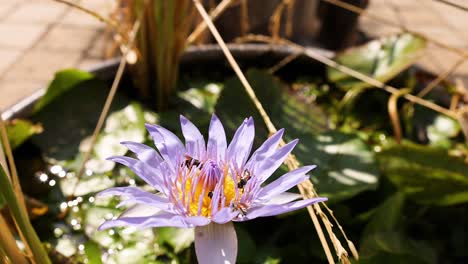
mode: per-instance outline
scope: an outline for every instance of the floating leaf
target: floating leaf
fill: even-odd
[[[187,248],[191,246],[194,241],[194,230],[191,228],[182,228],[164,227],[157,229],[158,239],[158,243],[162,245],[162,244],[167,243],[173,248],[175,253],[178,253]]]
[[[379,207],[372,211],[372,217],[364,229],[362,237],[360,254],[363,260],[362,263],[382,263],[383,256],[393,260],[399,260],[398,263],[436,263],[436,255],[433,249],[426,243],[422,241],[417,241],[412,239],[405,235],[403,231],[404,223],[403,210],[405,202],[405,195],[402,193],[396,193],[385,200]],[[383,263],[391,263],[389,262],[383,261]]]
[[[54,100],[43,107],[31,117],[32,120],[42,124],[45,132],[32,137],[33,143],[40,147],[45,157],[61,161],[74,159],[79,151],[79,146],[82,140],[88,136],[92,135],[108,93],[108,86],[102,82],[94,79],[89,81],[79,83],[71,89],[66,91]],[[129,100],[117,92],[110,110],[111,113],[125,107],[129,104]]]
[[[449,117],[442,115],[437,115],[431,125],[427,127],[427,136],[429,141],[431,145],[438,146],[450,147],[450,138],[455,137],[461,130],[459,123],[455,120]]]
[[[77,241],[74,240],[73,237],[69,236],[65,236],[57,240],[57,244],[55,246],[55,250],[61,254],[66,257],[70,257],[77,253]]]
[[[111,113],[106,120],[106,124],[94,147],[94,153],[97,158],[103,160],[111,156],[119,155],[123,155],[127,152],[127,148],[119,143],[123,141],[131,141],[141,143],[145,140],[146,131],[145,126],[145,118],[142,106],[136,103],[132,103],[121,110]]]
[[[238,241],[241,241],[238,246],[239,246],[237,260],[238,263],[250,263],[254,262],[257,251],[256,249],[256,245],[251,236],[248,232],[239,226],[236,226],[236,232],[238,239]],[[265,263],[269,263],[266,260]],[[273,263],[275,262],[270,262]]]
[[[434,264],[437,263],[437,257],[434,249],[424,242],[410,239],[404,235],[399,231],[381,231],[383,232],[378,232],[367,235],[364,242],[363,240],[361,253],[364,260],[362,263],[401,263],[405,264],[420,263]],[[383,256],[392,260],[399,260],[396,262],[377,262],[377,260],[381,260]]]
[[[36,134],[42,133],[43,129],[40,124],[34,124],[28,120],[15,119],[14,121],[8,122],[6,126],[7,132],[8,137],[10,142],[11,148],[14,149],[19,146],[27,140],[32,136]]]
[[[78,177],[69,177],[65,178],[60,181],[60,187],[64,195],[70,195],[81,196],[100,191],[115,186],[115,180],[106,175],[102,174],[94,175],[89,176],[84,174],[80,179],[79,183],[77,185]],[[75,193],[72,193],[74,189]]]
[[[181,98],[189,102],[194,106],[207,112],[210,113],[214,112],[215,106],[218,99],[219,95],[223,88],[222,85],[214,83],[210,83],[200,88],[191,88],[185,91],[179,92],[178,95]]]
[[[379,232],[395,230],[401,227],[402,220],[402,212],[405,200],[405,195],[401,193],[396,193],[388,198],[377,208],[373,211],[372,216],[365,229],[364,233],[364,237],[368,234]]]
[[[299,160],[305,164],[317,164],[318,168],[312,171],[312,181],[316,184],[320,194],[334,200],[346,199],[366,190],[374,190],[377,186],[379,178],[379,170],[373,153],[367,144],[355,134],[347,134],[336,131],[332,131],[323,133],[314,137],[305,138],[296,148],[296,155]]]
[[[391,36],[372,41],[362,46],[350,49],[343,53],[336,56],[335,61],[341,64],[380,81],[385,82],[391,79],[411,65],[417,60],[426,46],[426,42],[423,38],[406,33]],[[328,67],[327,70],[328,79],[344,89],[371,87],[372,85],[354,78],[332,67]]]
[[[102,262],[101,256],[102,252],[98,245],[94,242],[92,241],[88,241],[84,244],[84,248],[87,259],[87,263],[92,264],[101,264]]]
[[[61,95],[73,88],[77,85],[86,81],[93,79],[94,75],[90,73],[73,69],[68,69],[56,73],[53,80],[49,85],[45,94],[34,106],[34,112],[38,112],[40,110],[45,106],[55,100]]]
[[[327,130],[327,118],[323,111],[317,106],[313,104],[309,104],[292,94],[284,84],[270,74],[259,70],[248,70],[247,75],[248,80],[254,88],[259,101],[262,103],[270,117],[274,117],[273,121],[277,127],[286,129],[286,134],[292,137],[309,133],[313,135],[321,132]],[[253,116],[256,123],[256,130],[257,138],[266,138],[268,134],[263,121],[254,105],[240,82],[237,78],[233,78],[227,81],[216,106],[216,112],[222,120],[225,127],[232,132],[231,134],[227,133],[227,135],[231,135],[246,117]]]
[[[382,172],[402,191],[411,198],[420,203],[436,205],[450,205],[468,202],[468,182],[467,165],[462,159],[449,156],[446,150],[405,142],[401,145],[393,145],[388,147],[378,154],[378,158]]]

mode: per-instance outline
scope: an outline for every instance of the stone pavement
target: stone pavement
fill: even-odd
[[[0,110],[9,106],[47,84],[53,76],[54,72],[60,69],[73,67],[86,68],[104,59],[102,55],[105,43],[104,25],[92,17],[65,5],[49,0],[0,0]],[[370,0],[369,13],[385,18],[398,23],[403,27],[422,32],[435,39],[468,52],[468,12],[464,11],[439,3],[435,0]],[[460,56],[431,44],[429,50],[420,60],[419,64],[437,73],[445,72]],[[381,36],[402,30],[382,24],[365,16],[360,18],[360,27],[371,36]],[[105,15],[109,13],[116,0],[80,0],[81,4]],[[468,62],[459,68],[451,77],[460,77],[468,81]],[[451,0],[451,1],[468,7],[468,0]]]
[[[75,67],[86,68],[103,59],[105,25],[96,19],[70,7],[52,0],[0,0],[0,109],[4,109],[48,84],[56,70]],[[79,3],[103,14],[108,14],[112,8],[113,0],[83,0]]]
[[[431,38],[456,48],[468,54],[468,12],[440,2],[436,0],[370,0],[370,4],[367,10],[368,13],[394,22],[398,24],[403,28],[422,33]],[[430,43],[426,52],[418,61],[418,65],[437,74],[445,72],[455,63],[461,58],[460,54],[453,52]],[[364,16],[360,18],[360,28],[365,32],[371,36],[383,36],[402,31],[401,29],[383,24],[369,17]],[[454,73],[449,76],[450,79],[461,78],[464,82],[466,87],[468,87],[468,62],[460,65]],[[468,0],[448,0],[453,3],[468,8]]]

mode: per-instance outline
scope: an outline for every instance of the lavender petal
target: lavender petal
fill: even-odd
[[[158,154],[156,150],[146,145],[139,143],[127,141],[121,142],[121,144],[125,146],[136,155],[139,160],[147,164],[156,168],[163,161],[159,154]]]
[[[258,169],[253,172],[256,178],[262,183],[270,177],[273,173],[275,171],[279,168],[284,161],[299,141],[297,139],[290,142],[279,149],[272,155],[261,162],[261,164]]]
[[[258,194],[257,198],[263,200],[267,200],[274,196],[284,192],[288,190],[307,179],[308,179],[307,173],[316,167],[314,164],[310,166],[305,166],[285,174],[271,183],[267,185],[261,189],[259,194]]]
[[[179,159],[184,155],[186,151],[184,146],[178,137],[168,130],[160,126],[154,125],[146,124],[146,127],[153,139],[155,144],[165,161],[175,170],[178,166]]]
[[[233,209],[229,207],[225,207],[220,210],[212,217],[212,221],[219,224],[224,224],[230,221],[240,213],[233,210]]]
[[[113,161],[128,167],[143,180],[157,190],[163,193],[167,193],[166,187],[164,186],[162,176],[164,173],[164,171],[150,166],[145,163],[133,158],[128,157],[124,156],[115,156],[107,159]]]
[[[279,129],[275,134],[271,136],[254,152],[252,156],[249,160],[246,165],[247,168],[251,169],[251,171],[253,171],[252,167],[258,165],[260,161],[264,160],[268,157],[272,155],[277,149],[282,137],[284,133],[284,129]]]
[[[263,202],[263,205],[280,204],[285,204],[302,198],[302,196],[300,194],[287,192],[283,192],[274,196]]]
[[[124,196],[128,198],[128,199],[122,201],[117,207],[121,207],[121,206],[133,203],[137,203],[149,205],[168,212],[173,212],[174,210],[172,205],[168,199],[163,197],[158,196],[154,194],[144,191],[137,187],[113,187],[115,188],[110,188],[99,193],[98,192],[98,196],[108,196],[113,195]]]
[[[237,237],[232,221],[222,225],[214,223],[201,227],[195,228],[195,248],[198,261],[199,264],[209,264],[213,263],[234,264],[236,261],[238,248]]]
[[[200,160],[204,158],[206,150],[204,138],[196,126],[188,120],[188,119],[181,115],[180,120],[182,130],[185,140],[185,144],[188,154],[193,157]]]
[[[225,159],[227,144],[225,132],[223,125],[215,114],[213,114],[211,120],[209,128],[209,137],[207,147],[208,156],[212,159],[216,161],[221,161]]]
[[[252,147],[255,133],[254,122],[252,117],[246,119],[237,130],[231,142],[228,147],[227,152],[227,157],[231,164],[238,168],[242,168],[247,160],[250,154]]]
[[[190,217],[186,217],[178,215],[170,214],[158,214],[153,216],[143,217],[121,217],[114,220],[110,220],[103,223],[97,230],[103,230],[109,228],[121,226],[134,226],[139,228],[160,227],[168,227],[191,228],[197,226],[203,226],[209,224],[210,222],[209,218],[198,216]]]
[[[305,200],[302,200],[285,204],[279,204],[265,205],[252,208],[249,209],[246,216],[238,221],[244,221],[254,219],[260,217],[264,217],[277,215],[304,208],[310,205],[318,202],[322,202],[327,200],[327,198],[323,198],[319,197],[320,198],[313,198]]]
[[[163,213],[164,212],[157,208],[156,207],[144,204],[136,204],[132,206],[131,206],[120,215],[119,217],[146,217],[153,216],[157,214]]]

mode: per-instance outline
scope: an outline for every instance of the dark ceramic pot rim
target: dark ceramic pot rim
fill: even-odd
[[[270,44],[229,44],[228,46],[232,54],[241,65],[248,66],[253,66],[262,61],[266,64],[271,63],[278,62],[282,59],[297,52],[292,48],[287,46]],[[225,68],[229,68],[223,53],[218,45],[211,44],[189,47],[183,54],[181,60],[181,68],[188,67],[199,64],[222,64]],[[3,120],[10,120],[16,118],[26,117],[30,114],[35,103],[45,94],[47,87],[43,87],[32,94],[3,111],[2,116]],[[92,73],[98,78],[104,80],[112,80],[119,64],[119,57],[101,62],[85,70]],[[334,54],[333,52],[325,49],[314,47],[307,47],[328,57],[332,57]],[[304,64],[317,65],[317,62],[304,56],[300,56],[297,60]]]

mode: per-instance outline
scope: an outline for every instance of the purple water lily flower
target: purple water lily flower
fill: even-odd
[[[182,132],[185,138],[185,146],[173,133],[162,127],[155,125],[146,125],[160,153],[148,146],[133,142],[122,143],[135,154],[138,159],[122,156],[109,158],[130,168],[141,178],[155,189],[157,193],[150,193],[136,187],[118,187],[105,190],[99,195],[117,195],[127,197],[120,205],[136,204],[114,220],[107,221],[100,226],[99,230],[119,226],[136,226],[142,228],[167,226],[185,228],[195,227],[195,248],[199,263],[235,263],[237,254],[237,237],[232,221],[244,221],[262,217],[272,216],[303,208],[314,203],[325,201],[326,197],[300,200],[301,195],[285,192],[308,178],[307,173],[316,166],[305,166],[285,174],[268,185],[262,185],[283,162],[299,141],[295,140],[278,149],[284,130],[280,130],[269,138],[249,157],[254,139],[254,123],[252,118],[246,119],[238,129],[228,147],[223,126],[217,117],[213,114],[209,130],[209,136],[207,145],[198,129],[185,117],[180,117]]]

